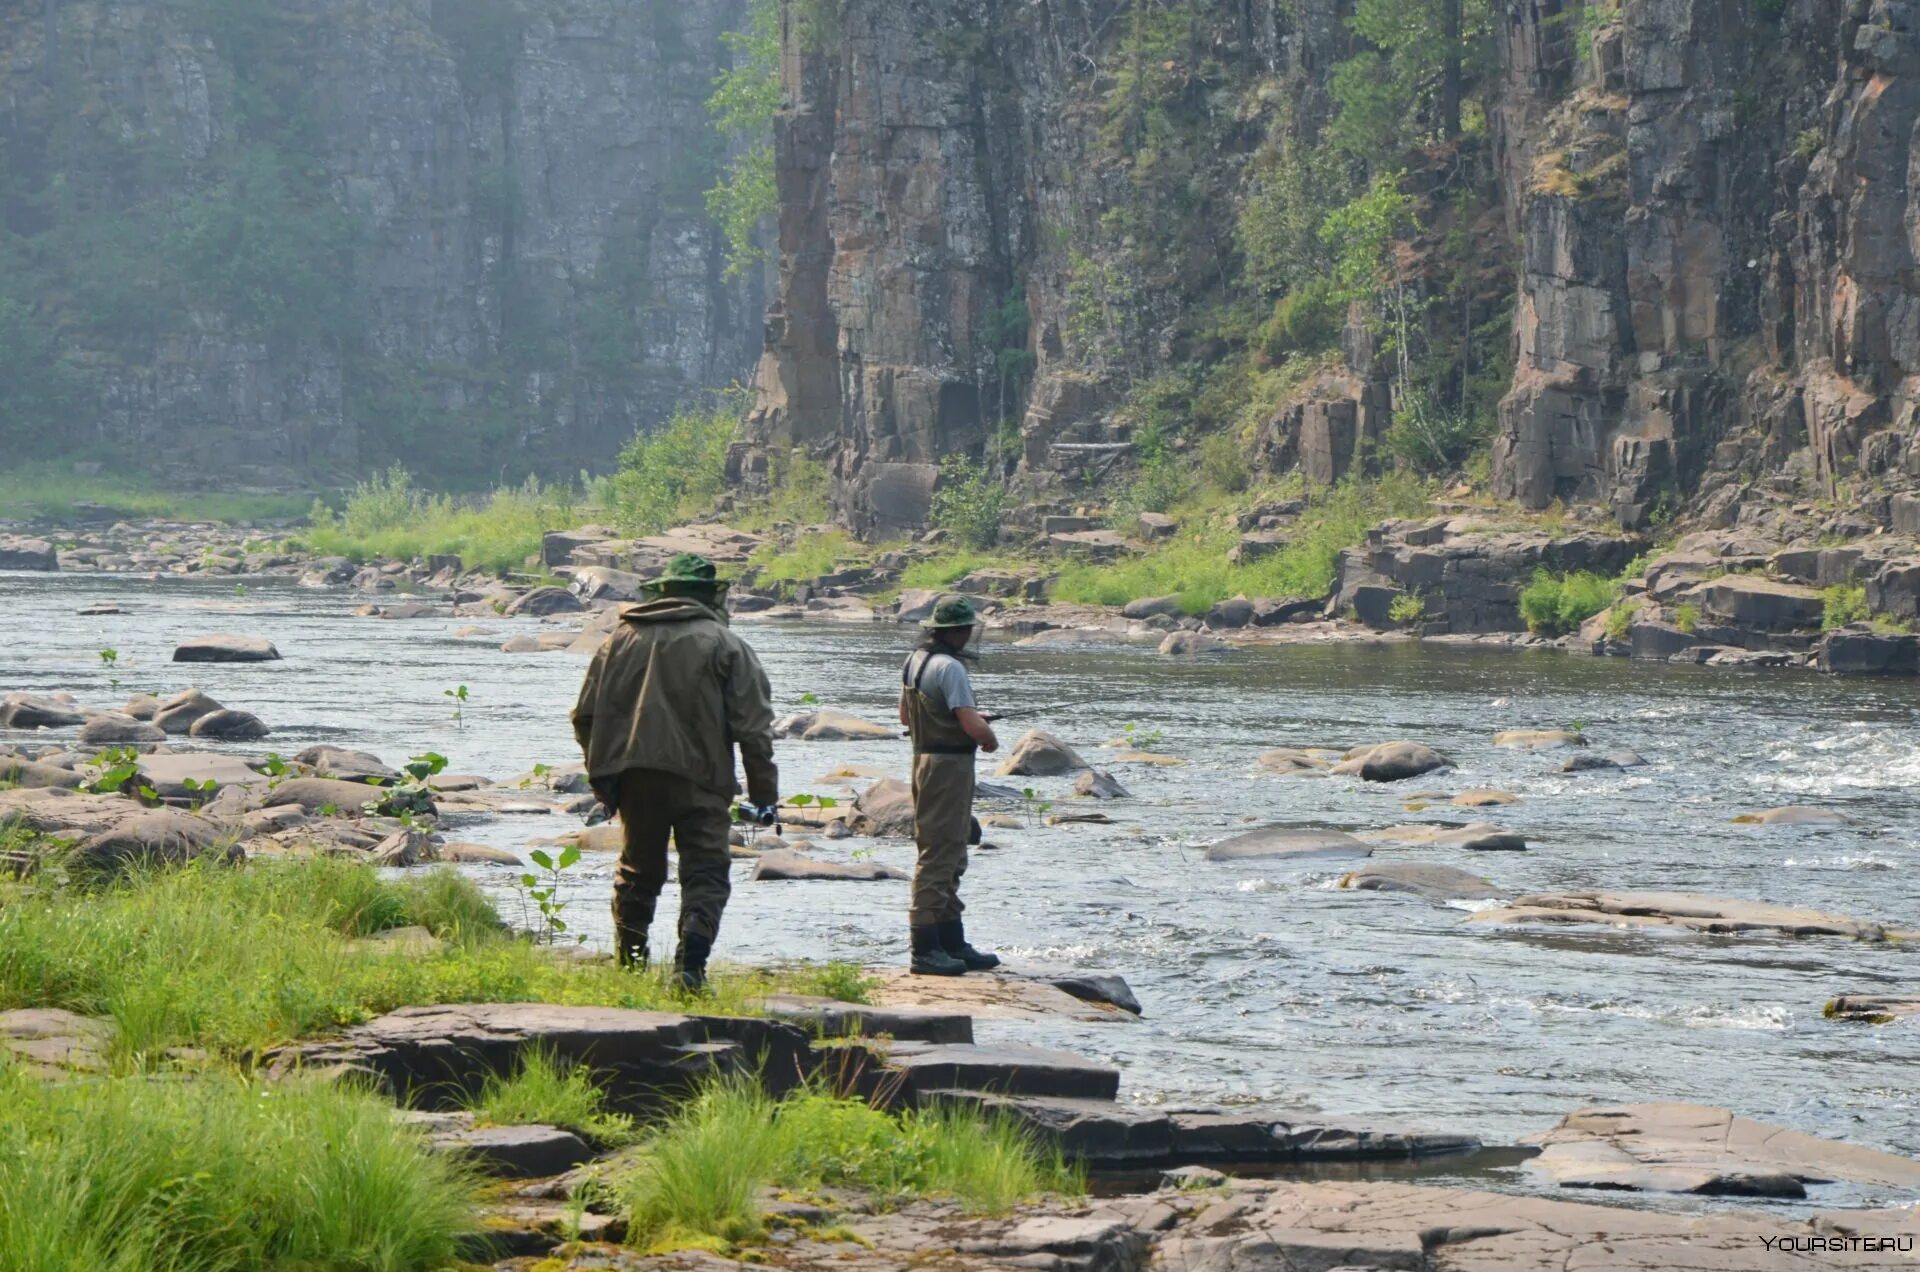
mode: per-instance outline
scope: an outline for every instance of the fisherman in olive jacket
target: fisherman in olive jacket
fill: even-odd
[[[899,719],[909,729],[914,755],[912,790],[917,854],[910,912],[911,973],[950,976],[999,966],[999,957],[973,948],[966,939],[958,884],[966,869],[972,830],[977,751],[996,752],[999,743],[989,722],[975,706],[970,678],[961,660],[979,622],[971,600],[956,596],[939,599],[925,628],[925,639],[902,667]]]
[[[706,966],[730,892],[730,811],[738,792],[733,751],[738,746],[753,814],[768,825],[778,804],[778,775],[772,756],[773,716],[769,681],[754,651],[728,625],[724,591],[711,560],[682,552],[642,591],[644,602],[624,607],[617,627],[595,654],[571,718],[595,795],[623,822],[625,841],[612,892],[617,957],[623,966],[644,966],[648,958],[648,934],[666,877],[669,834],[678,848],[681,901],[675,969],[684,988],[704,986]]]

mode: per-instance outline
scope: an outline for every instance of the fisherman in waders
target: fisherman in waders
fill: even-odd
[[[616,955],[622,966],[644,967],[648,960],[648,935],[666,878],[669,835],[678,849],[681,902],[675,970],[683,989],[699,990],[730,892],[730,811],[738,789],[733,752],[737,744],[746,776],[750,812],[769,825],[778,802],[778,775],[772,756],[772,709],[769,683],[755,652],[728,627],[724,591],[711,560],[683,552],[642,589],[643,602],[623,608],[618,625],[595,655],[571,718],[594,793],[624,824],[624,846],[612,889]]]
[[[977,617],[972,602],[963,597],[944,597],[935,605],[923,642],[903,666],[899,716],[913,740],[913,790],[917,860],[910,911],[911,971],[918,974],[953,975],[996,967],[1000,960],[967,944],[958,889],[968,859],[977,751],[995,752],[999,743],[989,723],[975,707],[969,675],[962,661],[963,652],[976,635]]]

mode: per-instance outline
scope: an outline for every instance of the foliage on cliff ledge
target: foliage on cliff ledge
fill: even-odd
[[[717,132],[734,150],[718,183],[706,193],[707,208],[727,239],[727,276],[737,276],[766,257],[756,236],[777,207],[772,124],[782,96],[779,76],[780,20],[778,0],[750,0],[746,30],[724,34],[723,40],[733,58],[733,65],[716,77],[707,105]]]

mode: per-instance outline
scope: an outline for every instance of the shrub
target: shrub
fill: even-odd
[[[1685,603],[1676,607],[1674,613],[1674,624],[1679,631],[1690,635],[1694,633],[1698,624],[1699,612],[1697,605],[1690,603]]]
[[[1641,603],[1637,600],[1626,600],[1615,604],[1607,616],[1606,634],[1609,640],[1616,642],[1625,641],[1629,636],[1633,617],[1639,610]]]
[[[953,456],[943,463],[939,486],[932,499],[931,518],[933,526],[948,532],[960,546],[978,549],[992,548],[998,541],[1007,495],[1006,487],[986,471],[979,462],[965,456]]]
[[[1211,490],[1227,493],[1244,492],[1251,480],[1251,471],[1246,458],[1246,447],[1240,437],[1230,431],[1209,434],[1200,444],[1198,465],[1201,478]]]
[[[1822,592],[1823,606],[1823,630],[1831,630],[1868,619],[1870,614],[1864,585],[1852,585],[1838,584],[1827,588]]]
[[[1464,462],[1469,456],[1483,448],[1492,438],[1496,420],[1489,414],[1477,415],[1470,410],[1446,405],[1424,390],[1415,388],[1404,395],[1384,440],[1388,451],[1426,472],[1445,472]]]
[[[1171,454],[1160,454],[1141,463],[1133,476],[1122,489],[1114,503],[1125,514],[1144,512],[1164,513],[1184,499],[1193,490],[1192,472]]]
[[[1560,635],[1576,630],[1580,625],[1612,604],[1616,594],[1615,583],[1594,573],[1583,571],[1556,576],[1541,566],[1519,596],[1520,612],[1530,631],[1548,635]]]
[[[0,1072],[0,1093],[8,1112],[0,1127],[0,1266],[12,1272],[106,1272],[321,1268],[377,1272],[403,1272],[451,1264],[460,1235],[471,1228],[471,1182],[450,1158],[429,1152],[421,1136],[397,1121],[387,1101],[336,1083],[287,1081],[267,1086],[228,1076],[159,1083],[144,1077],[47,1084],[18,1069]]]
[[[1336,296],[1331,282],[1323,276],[1302,283],[1276,303],[1272,315],[1259,329],[1255,337],[1258,354],[1266,366],[1278,365],[1294,353],[1315,354],[1330,348],[1339,340],[1346,316],[1346,304]]]
[[[747,390],[736,388],[717,394],[710,408],[682,407],[659,429],[637,433],[621,452],[618,469],[607,484],[608,509],[621,528],[635,533],[653,533],[675,522],[707,510],[725,489],[726,453],[738,431],[747,403]]]
[[[1388,617],[1396,625],[1408,625],[1419,622],[1425,615],[1425,600],[1418,592],[1404,592],[1395,596],[1389,606]]]

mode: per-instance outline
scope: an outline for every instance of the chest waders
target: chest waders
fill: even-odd
[[[971,829],[977,747],[946,704],[931,697],[922,686],[935,659],[952,657],[950,653],[917,651],[902,669],[902,691],[914,753],[913,794],[917,856],[910,913],[911,971],[918,974],[952,975],[999,966],[998,956],[975,950],[966,940],[958,887],[967,867]]]

